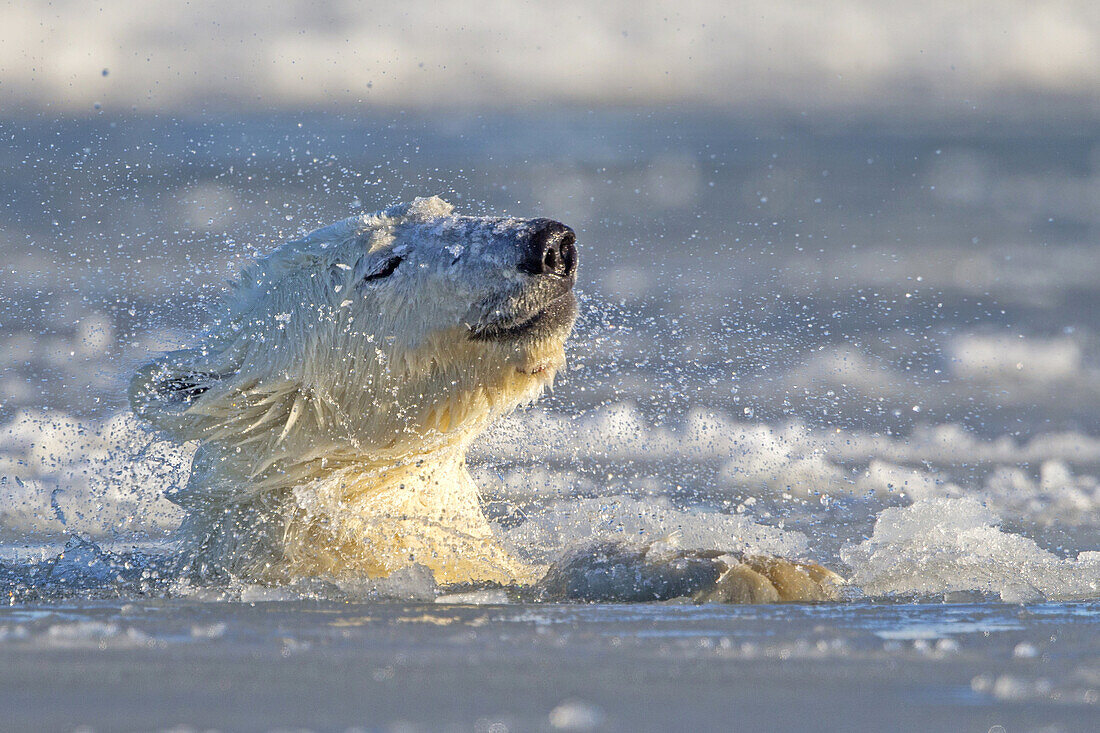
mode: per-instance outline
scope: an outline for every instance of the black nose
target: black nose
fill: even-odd
[[[567,278],[574,274],[577,260],[575,243],[576,239],[574,231],[562,223],[548,219],[537,219],[532,222],[529,229],[530,235],[525,244],[522,258],[518,265],[520,271],[533,275],[556,274]]]

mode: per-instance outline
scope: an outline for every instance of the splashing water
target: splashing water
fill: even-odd
[[[439,189],[480,201],[481,211],[553,214],[579,231],[581,319],[554,393],[534,408],[508,417],[473,448],[469,458],[497,537],[534,563],[558,562],[589,542],[626,542],[704,551],[777,554],[819,561],[851,578],[850,597],[989,597],[1010,600],[1095,598],[1100,507],[1100,383],[1094,326],[1081,316],[1096,296],[1096,251],[1076,234],[1095,225],[1095,213],[1037,195],[1034,181],[1061,175],[1022,151],[898,132],[880,141],[854,136],[843,145],[777,137],[711,121],[597,115],[566,120],[580,145],[562,147],[540,119],[417,123],[416,146],[389,127],[319,118],[298,124],[120,119],[52,125],[81,157],[78,169],[33,126],[12,133],[10,160],[36,160],[52,194],[11,173],[14,219],[1,229],[15,276],[3,279],[5,337],[0,382],[0,544],[5,576],[21,594],[94,594],[111,585],[121,594],[208,593],[175,575],[173,535],[182,513],[166,496],[186,483],[194,446],[173,444],[145,431],[121,405],[124,380],[148,355],[189,343],[226,278],[277,242],[356,211]],[[212,592],[427,597],[443,592],[416,572],[388,581],[306,583],[295,589],[217,589]],[[997,189],[968,186],[995,169],[1003,179]],[[888,195],[879,218],[849,216]],[[79,207],[113,212],[97,230]],[[486,155],[500,138],[517,141],[515,151]],[[161,167],[151,178],[134,172],[151,160]],[[474,171],[463,162],[474,155],[490,162]],[[652,130],[678,131],[655,144]],[[1084,173],[1066,185],[1089,186]],[[56,263],[55,249],[74,253]]]
[[[848,438],[845,452],[828,450],[830,436],[797,426],[778,431],[699,415],[689,417],[681,430],[645,429],[631,405],[618,405],[578,421],[539,411],[507,419],[476,452],[481,474],[499,479],[488,504],[499,536],[532,562],[553,563],[597,542],[810,558],[841,566],[852,581],[852,595],[942,598],[969,592],[1010,601],[1095,598],[1100,587],[1100,561],[1095,551],[1064,559],[1039,547],[1033,539],[1005,530],[991,506],[1009,515],[1023,507],[1060,508],[1067,521],[1089,526],[1091,504],[1070,501],[1041,481],[1020,483],[1007,499],[994,479],[976,496],[959,496],[964,489],[920,471],[897,468],[867,456],[878,450],[902,459],[905,453],[938,450],[940,442],[866,440],[859,448]],[[0,528],[7,539],[3,572],[19,598],[169,595],[235,597],[432,598],[442,592],[425,569],[381,580],[300,582],[282,591],[238,584],[216,589],[190,583],[180,576],[171,538],[182,514],[164,495],[186,479],[191,450],[153,437],[125,413],[98,423],[41,415],[19,415],[1,431],[0,456],[19,473],[6,477]],[[704,502],[691,492],[653,491],[662,485],[603,473],[630,461],[651,460],[663,453],[721,462],[721,482],[709,487]],[[899,500],[895,490],[913,497],[914,504],[884,507],[874,518],[871,537],[848,536],[840,544],[819,541],[820,523],[801,531],[786,503],[793,501],[811,515],[832,511],[853,496],[874,504]],[[580,466],[576,449],[554,440],[568,428],[589,452],[604,459],[598,465]],[[1023,449],[1044,455],[1047,463],[1068,452],[1064,442]],[[867,468],[853,472],[832,460],[862,458]],[[821,551],[832,546],[837,554],[822,558]],[[837,498],[808,502],[808,496]],[[986,445],[993,454],[1006,448]]]

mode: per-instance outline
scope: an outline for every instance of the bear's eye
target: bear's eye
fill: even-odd
[[[403,258],[395,256],[388,259],[381,263],[378,267],[368,274],[363,277],[362,282],[368,282],[381,279],[387,277],[395,272]]]

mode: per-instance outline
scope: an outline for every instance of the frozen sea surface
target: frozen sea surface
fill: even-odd
[[[753,607],[640,605],[623,606],[467,605],[373,603],[136,601],[119,604],[27,604],[0,610],[0,702],[10,729],[72,730],[84,725],[99,730],[270,730],[279,729],[411,731],[928,730],[1095,731],[1100,675],[1100,609],[1095,602],[1022,606],[999,604],[870,604]]]
[[[837,127],[827,120],[756,120],[707,113],[559,112],[527,116],[166,118],[103,115],[91,120],[4,120],[0,178],[6,197],[0,224],[0,575],[9,604],[0,617],[0,696],[15,728],[134,730],[162,727],[475,730],[809,729],[1096,730],[1100,716],[1100,334],[1094,317],[1100,306],[1100,127],[1088,120],[1004,125],[889,121]],[[127,376],[151,354],[183,343],[203,325],[205,308],[247,259],[304,230],[402,199],[441,192],[468,212],[555,216],[580,234],[582,315],[554,394],[498,425],[471,453],[471,464],[501,538],[534,560],[549,561],[592,539],[774,553],[820,561],[851,579],[841,604],[798,607],[508,605],[498,591],[456,597],[415,573],[382,584],[198,588],[172,575],[171,536],[181,517],[164,495],[187,479],[193,447],[168,443],[140,427],[121,401]]]

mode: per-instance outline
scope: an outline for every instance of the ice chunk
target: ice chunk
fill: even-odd
[[[878,517],[872,535],[868,540],[842,551],[842,557],[854,570],[850,581],[871,596],[894,594],[927,596],[969,591],[991,594],[1009,602],[1023,602],[1096,597],[1100,592],[1100,552],[1083,552],[1074,559],[1064,559],[1042,549],[1030,539],[1001,530],[999,518],[972,497],[924,499],[910,506],[884,509]]]
[[[601,710],[590,703],[577,699],[567,699],[555,707],[549,714],[549,723],[555,730],[578,731],[588,731],[597,730],[603,721],[604,716]]]

